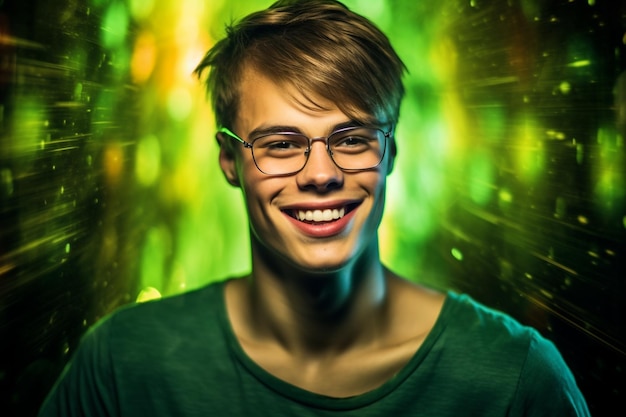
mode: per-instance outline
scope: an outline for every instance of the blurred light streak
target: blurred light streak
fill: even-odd
[[[533,251],[529,252],[534,256],[546,262],[547,263],[557,267],[558,268],[574,276],[577,276],[578,274],[576,271],[556,261],[550,257],[541,254]]]
[[[578,320],[573,320],[571,315],[564,312],[559,308],[553,307],[554,303],[547,303],[527,293],[523,293],[522,296],[538,306],[542,309],[553,314],[571,325],[587,335],[589,337],[598,341],[604,345],[609,347],[622,355],[626,355],[626,351],[609,335],[605,333],[600,329]]]
[[[577,68],[586,67],[591,65],[591,61],[589,60],[581,60],[573,62],[572,62],[566,65],[569,67],[573,68]]]

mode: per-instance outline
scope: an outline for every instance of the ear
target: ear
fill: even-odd
[[[392,136],[389,145],[389,160],[387,168],[387,175],[391,174],[393,170],[395,162],[395,160],[397,152],[397,147],[396,143],[395,138],[396,137]]]
[[[228,147],[223,144],[223,139],[222,135],[218,133],[216,136],[216,138],[220,148],[219,156],[219,160],[220,166],[224,175],[226,179],[229,184],[235,187],[240,187],[239,176],[237,170],[236,158],[232,151]]]

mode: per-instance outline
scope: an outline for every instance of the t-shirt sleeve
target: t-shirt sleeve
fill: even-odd
[[[574,377],[555,345],[535,332],[531,340],[528,355],[521,374],[513,406],[511,416],[540,417],[552,416],[557,417],[589,417],[590,413],[585,400],[575,381]]]
[[[112,369],[109,348],[109,342],[110,324],[109,320],[105,320],[100,324],[96,325],[85,334],[71,359],[43,403],[37,416],[41,417],[105,416],[110,417],[118,415],[115,394],[115,381]]]

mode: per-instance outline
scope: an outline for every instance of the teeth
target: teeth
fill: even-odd
[[[301,221],[307,221],[320,222],[336,220],[341,218],[345,215],[345,211],[344,207],[339,209],[312,210],[297,210],[295,213],[297,219]]]

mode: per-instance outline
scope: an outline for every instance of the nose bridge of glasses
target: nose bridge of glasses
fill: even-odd
[[[313,147],[314,142],[321,142],[326,149],[327,153],[332,157],[332,151],[329,145],[328,137],[316,137],[314,138],[307,138],[308,140],[308,146],[305,151],[305,156],[309,157]]]
[[[309,150],[312,149],[314,142],[321,142],[323,143],[325,147],[329,148],[329,144],[328,137],[316,137],[314,138],[309,138],[309,147],[308,145]]]

